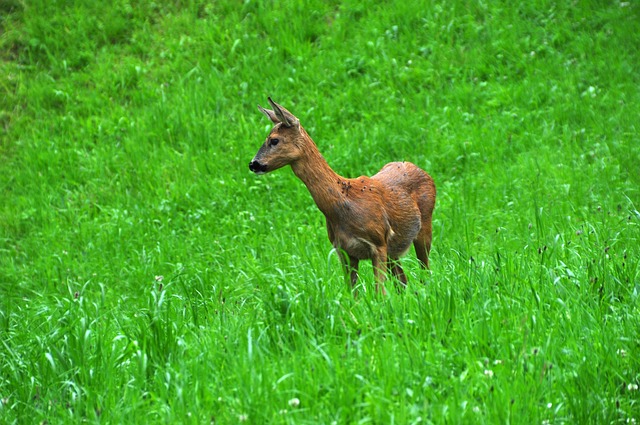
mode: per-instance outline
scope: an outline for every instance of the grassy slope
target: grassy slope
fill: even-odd
[[[639,10],[635,3],[543,2],[465,6],[466,2],[414,3],[292,1],[275,5],[259,2],[65,2],[35,1],[2,5],[2,135],[0,153],[0,421],[193,422],[361,423],[465,422],[470,423],[608,423],[640,418],[640,364],[639,259],[640,147],[636,119],[640,115]],[[323,228],[323,220],[303,186],[288,169],[257,179],[246,167],[269,128],[254,106],[269,95],[298,115],[333,167],[343,175],[374,174],[385,162],[406,158],[430,171],[439,186],[432,273],[422,287],[416,261],[410,255],[405,262],[413,286],[408,293],[382,300],[370,293],[354,301],[342,281]],[[365,268],[364,283],[371,286],[372,276]]]

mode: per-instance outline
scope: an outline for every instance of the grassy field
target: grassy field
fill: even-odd
[[[640,4],[635,1],[428,2],[392,1],[105,1],[4,0],[0,10],[0,423],[387,424],[585,424],[640,423],[640,40]],[[269,95],[298,116],[331,165],[342,176],[374,175],[387,162],[408,159],[431,173],[438,189],[430,273],[422,273],[412,251],[404,260],[410,289],[384,298],[374,295],[371,265],[363,265],[362,284],[370,290],[353,299],[324,229],[324,219],[304,186],[288,168],[256,178],[247,167],[271,126],[255,107]]]

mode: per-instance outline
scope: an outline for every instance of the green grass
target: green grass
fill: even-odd
[[[39,1],[0,2],[0,423],[329,423],[344,424],[491,423],[502,424],[637,423],[640,419],[640,143],[638,121],[640,114],[640,6],[635,2],[443,2],[301,1],[274,2],[238,1]],[[404,261],[410,288],[382,299],[374,294],[371,267],[365,264],[361,279],[369,291],[354,299],[346,286],[324,229],[324,218],[289,168],[256,178],[247,167],[270,128],[255,106],[269,95],[297,115],[334,169],[345,176],[370,175],[392,160],[411,160],[433,175],[438,189],[430,273],[422,273],[412,252]]]

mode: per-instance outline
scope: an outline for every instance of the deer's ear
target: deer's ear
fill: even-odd
[[[294,127],[299,128],[299,120],[292,114],[283,107],[275,103],[269,96],[268,100],[273,108],[273,112],[277,118],[284,126],[289,127]]]
[[[275,124],[277,124],[281,122],[278,118],[274,112],[275,111],[265,109],[259,105],[258,104],[258,109],[264,114]]]

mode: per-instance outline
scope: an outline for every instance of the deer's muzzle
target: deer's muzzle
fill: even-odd
[[[261,174],[266,173],[267,169],[267,166],[254,159],[250,162],[249,167],[250,170],[257,174]]]

